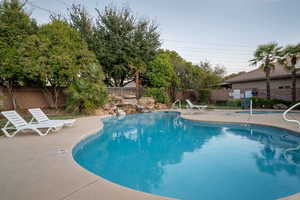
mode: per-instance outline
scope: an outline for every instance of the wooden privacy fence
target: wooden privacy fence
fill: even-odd
[[[124,97],[129,96],[136,96],[137,92],[141,95],[143,94],[144,90],[144,88],[140,88],[138,89],[135,87],[108,87],[107,90],[109,95],[116,96],[120,96]]]

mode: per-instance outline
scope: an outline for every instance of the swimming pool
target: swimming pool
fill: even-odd
[[[252,125],[217,123],[198,122],[182,119],[178,113],[170,113],[159,112],[155,113],[128,115],[122,119],[112,118],[104,119],[104,128],[98,133],[80,142],[73,150],[73,157],[81,166],[93,173],[110,181],[133,189],[164,196],[187,200],[197,200],[228,199],[233,200],[274,199],[300,192],[300,137],[287,130],[257,125]]]

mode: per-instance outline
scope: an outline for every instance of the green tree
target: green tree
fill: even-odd
[[[204,88],[209,88],[215,86],[223,81],[223,77],[225,73],[226,70],[225,69],[223,66],[217,65],[213,67],[210,62],[204,61],[206,62],[200,62],[199,68],[200,67],[204,72],[204,73],[201,86],[199,87]]]
[[[144,19],[139,21],[138,21],[135,27],[133,35],[133,43],[131,47],[132,51],[132,54],[130,63],[130,67],[133,71],[134,77],[136,84],[138,90],[141,86],[141,82],[140,78],[141,74],[147,70],[147,64],[154,59],[157,54],[158,56],[158,48],[159,48],[161,44],[159,39],[160,35],[157,30],[158,26],[154,23],[148,20]]]
[[[1,55],[0,64],[0,84],[6,88],[11,96],[12,102],[14,109],[18,108],[13,88],[17,86],[24,85],[24,80],[26,79],[23,66],[20,64],[20,60],[23,56],[20,52],[21,46],[26,39],[28,37],[36,33],[37,29],[36,21],[30,18],[29,14],[25,12],[24,8],[25,4],[18,0],[3,0],[0,4],[0,57]]]
[[[122,87],[130,82],[135,80],[138,88],[140,84],[140,74],[146,71],[146,66],[156,55],[160,46],[159,35],[157,31],[157,26],[147,20],[138,20],[129,9],[125,8],[120,9],[112,7],[106,7],[102,13],[97,9],[98,15],[94,31],[94,51],[100,63],[103,67],[103,70],[105,74],[105,82],[111,86]]]
[[[66,88],[70,86],[72,82],[76,80],[80,77],[82,72],[92,64],[98,65],[100,67],[94,54],[88,50],[87,45],[80,37],[80,34],[66,23],[61,21],[54,20],[50,24],[46,24],[41,27],[37,34],[30,37],[23,43],[22,53],[24,57],[22,60],[23,65],[26,66],[26,71],[32,79],[42,84],[43,90],[45,95],[49,101],[51,107],[58,108],[59,96],[61,88]]]
[[[111,86],[119,87],[123,87],[130,78],[130,59],[132,34],[134,29],[135,17],[131,15],[129,10],[125,9],[119,10],[115,8],[109,8],[107,6],[103,12],[97,10],[98,14],[94,31],[95,37],[95,52],[98,60],[103,67],[103,69],[105,76],[105,83]]]
[[[297,76],[296,78],[297,69],[295,66],[300,60],[300,43],[297,45],[290,45],[284,48],[282,52],[282,58],[280,58],[279,63],[284,65],[286,69],[287,70],[291,72],[292,76],[292,101],[295,102],[296,102],[296,84]]]
[[[147,65],[147,69],[143,76],[143,85],[154,88],[170,88],[172,84],[173,81],[176,81],[177,77],[170,61],[170,57],[165,53],[160,53],[156,58]]]
[[[270,89],[270,75],[271,71],[275,68],[275,65],[278,60],[280,55],[280,51],[282,48],[283,47],[279,47],[277,43],[268,43],[270,44],[266,44],[258,46],[258,47],[254,53],[254,58],[251,60],[250,61],[251,65],[255,65],[255,66],[259,65],[259,68],[265,72],[266,78],[266,85],[267,95],[267,99],[269,99],[271,98]]]
[[[69,18],[68,22],[72,28],[73,28],[79,32],[82,39],[87,42],[88,46],[90,50],[97,50],[93,48],[94,46],[94,30],[93,21],[89,14],[85,8],[85,7],[79,4],[72,4],[71,8],[69,10]]]

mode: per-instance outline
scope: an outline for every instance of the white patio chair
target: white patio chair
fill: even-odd
[[[46,123],[42,123],[30,124],[25,121],[16,111],[4,111],[0,113],[8,120],[8,121],[5,126],[1,129],[7,137],[14,137],[19,131],[23,132],[31,130],[38,133],[41,136],[45,136],[51,131],[57,131],[62,128],[63,124],[61,123],[55,123],[57,124],[51,123],[52,124]],[[44,129],[47,131],[43,132],[38,129]],[[16,130],[11,133],[7,132],[11,130]]]
[[[36,108],[32,109],[28,109],[28,110],[31,114],[33,117],[30,122],[30,123],[34,123],[34,121],[36,121],[40,123],[44,122],[51,123],[61,123],[65,126],[72,126],[76,120],[75,119],[63,120],[50,120],[44,112],[39,108]]]
[[[187,104],[188,102],[188,107],[191,109],[195,109],[193,108],[198,109],[205,109],[209,106],[205,105],[195,105],[188,99],[186,99]]]

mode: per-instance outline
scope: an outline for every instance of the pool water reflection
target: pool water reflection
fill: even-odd
[[[129,115],[122,119],[112,118],[104,120],[104,128],[99,133],[84,140],[74,148],[73,153],[74,159],[83,167],[99,176],[118,184],[134,189],[150,193],[187,200],[210,199],[245,199],[274,199],[300,192],[300,137],[285,130],[263,126],[234,124],[197,122],[182,119],[178,113],[170,113],[158,112],[156,113]]]

